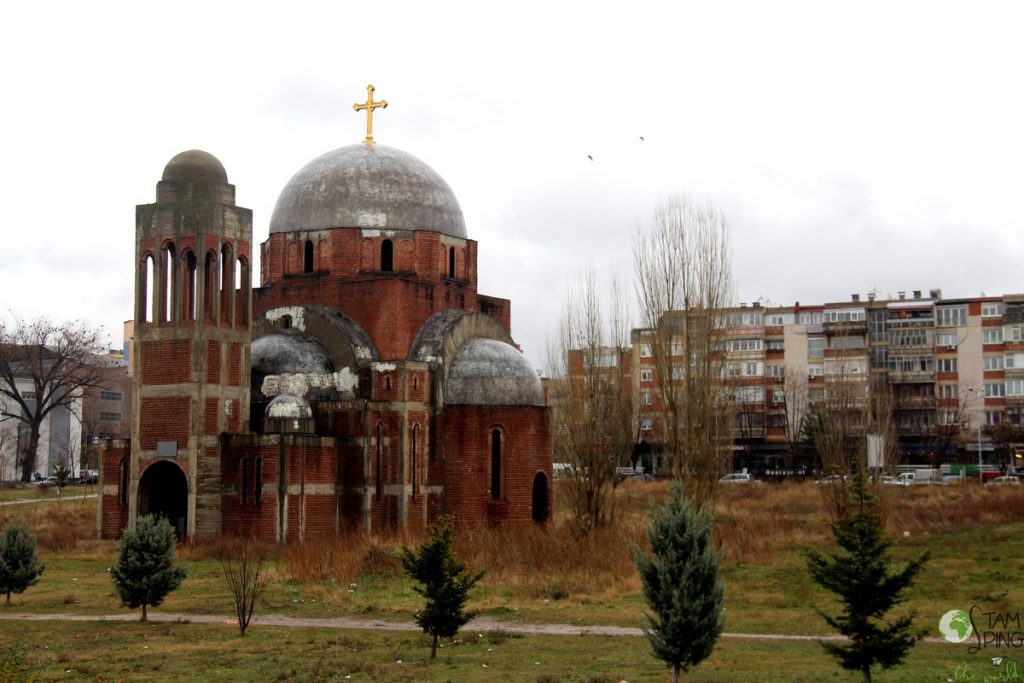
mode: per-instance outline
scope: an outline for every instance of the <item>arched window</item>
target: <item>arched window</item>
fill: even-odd
[[[538,472],[534,478],[532,489],[532,498],[531,513],[532,519],[535,523],[542,524],[546,523],[549,517],[548,500],[548,482],[547,475],[543,472]]]
[[[449,247],[449,277],[454,279],[456,276],[456,251],[455,247]]]
[[[196,318],[196,307],[197,303],[196,299],[197,283],[197,261],[194,253],[190,250],[183,255],[184,267],[186,271],[185,283],[184,306],[184,320],[193,322]]]
[[[211,322],[216,320],[215,304],[218,299],[217,295],[218,291],[219,277],[218,262],[216,254],[211,250],[206,256],[203,277],[203,297],[204,319]]]
[[[491,498],[497,500],[501,498],[501,460],[502,438],[501,431],[497,429],[493,429],[491,433]]]
[[[292,316],[288,315],[283,315],[281,318],[281,324],[283,329],[290,329],[292,326]]]
[[[307,239],[304,244],[303,259],[303,273],[312,273],[314,270],[314,246],[312,240]]]
[[[383,439],[383,427],[381,423],[377,423],[377,436],[375,464],[375,487],[376,485],[375,496],[378,501],[382,499],[383,486],[382,483],[382,461]]]
[[[245,325],[249,324],[250,314],[250,305],[251,299],[250,295],[251,277],[247,258],[243,256],[238,258],[236,262],[236,284],[240,296],[239,303],[241,307],[241,315],[240,324]]]
[[[175,320],[175,312],[177,273],[176,267],[177,265],[175,256],[176,250],[173,241],[168,241],[163,248],[163,256],[161,264],[161,284],[160,289],[161,311],[160,322],[170,322]]]
[[[127,458],[123,458],[120,462],[119,502],[120,506],[128,506],[129,469],[129,463]]]
[[[235,272],[232,246],[226,242],[221,249],[220,271],[221,277],[221,302],[220,321],[225,322],[231,322],[233,319],[233,312],[234,308],[232,299],[234,291],[234,285],[233,281]]]
[[[381,245],[381,265],[380,270],[384,272],[393,272],[394,256],[394,247],[392,241],[388,239],[384,239]]]
[[[141,323],[156,321],[156,299],[154,289],[154,260],[152,255],[148,253],[144,256],[140,267],[137,306],[137,319]]]
[[[419,425],[414,423],[412,431],[410,449],[410,464],[411,470],[412,498],[415,498],[417,493],[418,444],[419,434]]]

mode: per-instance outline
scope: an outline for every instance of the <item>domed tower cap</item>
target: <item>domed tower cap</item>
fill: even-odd
[[[224,167],[216,157],[202,150],[188,150],[178,154],[169,161],[163,172],[162,181],[204,183],[228,183],[227,175]]]

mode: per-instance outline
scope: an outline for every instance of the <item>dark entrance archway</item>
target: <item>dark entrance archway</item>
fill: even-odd
[[[545,523],[549,520],[548,491],[548,476],[543,472],[538,472],[534,478],[532,488],[532,518],[534,522],[541,524]]]
[[[179,538],[185,538],[187,531],[188,487],[186,478],[180,467],[170,461],[162,460],[152,464],[142,474],[139,485],[139,516],[150,514],[167,519],[175,530]]]

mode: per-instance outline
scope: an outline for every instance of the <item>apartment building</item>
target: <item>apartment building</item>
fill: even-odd
[[[888,299],[853,294],[849,301],[808,305],[797,302],[790,306],[740,305],[715,315],[713,349],[720,372],[728,420],[722,421],[722,447],[730,451],[732,468],[758,472],[806,470],[817,467],[817,456],[802,430],[806,417],[818,411],[844,410],[861,414],[875,387],[884,387],[893,425],[891,449],[900,461],[910,463],[977,463],[979,455],[985,462],[1002,468],[1023,466],[1021,413],[1024,408],[1024,295],[943,300],[938,289],[924,295],[920,290]],[[649,328],[632,331],[633,404],[639,444],[648,452],[664,442],[666,429],[655,350],[659,335]],[[674,381],[685,376],[686,363],[672,370]]]

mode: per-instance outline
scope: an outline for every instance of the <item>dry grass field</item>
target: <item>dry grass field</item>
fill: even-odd
[[[44,680],[176,680],[189,663],[175,662],[175,652],[191,652],[212,667],[200,680],[259,680],[269,670],[280,680],[493,680],[498,666],[509,680],[548,681],[663,680],[664,672],[638,638],[485,635],[445,651],[444,666],[426,663],[416,634],[294,632],[260,625],[242,640],[230,624],[108,625],[96,629],[60,622],[23,623],[0,620],[0,651],[16,640],[22,643],[21,657]],[[560,505],[554,524],[514,532],[491,529],[464,530],[457,538],[457,553],[474,568],[487,572],[470,605],[484,616],[511,623],[641,626],[644,608],[633,560],[634,550],[644,547],[648,505],[666,495],[664,482],[626,481],[618,490],[615,524],[583,538],[574,538]],[[908,558],[928,549],[933,554],[907,604],[935,637],[937,618],[949,609],[977,604],[993,610],[1022,610],[1024,600],[1018,578],[1024,574],[1024,490],[968,485],[889,487],[882,491],[895,558]],[[814,608],[835,609],[830,596],[811,584],[803,568],[806,548],[828,549],[830,538],[822,488],[813,484],[733,485],[721,490],[715,509],[717,539],[723,549],[727,632],[764,634],[823,634],[824,625]],[[401,535],[351,535],[268,549],[270,582],[256,613],[319,618],[345,615],[408,622],[420,603],[397,566],[395,549],[419,539]],[[114,542],[94,540],[95,505],[91,500],[0,506],[0,525],[7,518],[25,520],[37,535],[47,569],[40,583],[14,599],[1,613],[122,614],[106,570],[117,554]],[[691,674],[691,680],[851,680],[812,642],[723,639],[711,660]],[[230,615],[234,609],[219,566],[223,545],[185,545],[178,550],[190,578],[154,612],[190,615]],[[919,646],[907,667],[887,673],[878,680],[948,680],[958,664],[973,662],[962,646],[929,643]],[[308,651],[319,642],[339,659],[334,669],[311,668]],[[231,678],[249,666],[236,660],[239,651],[252,651],[255,678]],[[62,656],[76,675],[55,675]],[[159,652],[161,665],[151,669],[144,664]],[[88,648],[66,646],[84,638]],[[1003,652],[1024,662],[1024,652]],[[391,666],[399,658],[406,668]]]

